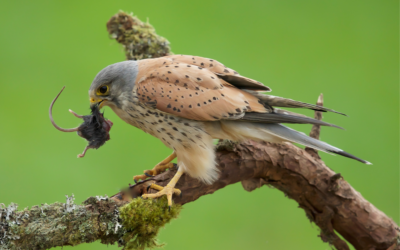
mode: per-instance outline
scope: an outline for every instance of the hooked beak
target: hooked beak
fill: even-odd
[[[97,104],[98,109],[100,109],[104,106],[107,101],[106,99],[100,99],[90,98],[90,108],[93,109]]]

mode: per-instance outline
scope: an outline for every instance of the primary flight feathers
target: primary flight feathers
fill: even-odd
[[[295,113],[290,114],[278,113],[252,113],[248,112],[241,118],[238,120],[241,121],[255,122],[264,123],[281,123],[304,124],[311,124],[334,127],[342,129],[344,128],[342,128],[333,124],[327,123],[323,121],[318,120],[304,116],[300,116],[299,114],[294,115]]]
[[[248,92],[252,94],[257,97],[264,102],[269,104],[271,106],[281,107],[298,108],[305,108],[318,111],[327,112],[327,111],[337,113],[342,115],[347,116],[347,115],[325,107],[311,104],[297,101],[289,99],[276,96],[261,94],[257,92],[249,90],[245,90]]]

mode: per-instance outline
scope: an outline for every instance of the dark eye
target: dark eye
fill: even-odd
[[[103,86],[99,88],[99,92],[103,94],[105,94],[108,90],[108,86]]]

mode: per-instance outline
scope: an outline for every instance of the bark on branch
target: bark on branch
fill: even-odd
[[[234,144],[230,142],[224,142],[218,147],[217,154],[218,169],[220,170],[220,178],[211,185],[206,185],[199,181],[184,175],[176,187],[183,191],[182,198],[177,197],[173,200],[179,204],[183,204],[194,201],[203,195],[210,194],[226,186],[241,181],[245,190],[252,191],[265,185],[270,185],[284,192],[289,198],[294,199],[305,212],[310,221],[315,222],[321,229],[321,239],[333,245],[338,249],[349,249],[346,243],[337,236],[334,231],[341,235],[357,249],[400,249],[398,244],[399,236],[398,227],[392,220],[366,200],[343,179],[340,174],[336,174],[321,161],[317,160],[305,151],[291,144],[256,143],[251,141],[246,143]],[[146,190],[147,185],[154,182],[159,185],[166,185],[173,176],[175,171],[169,171],[132,187],[132,197],[136,197]],[[130,196],[126,193],[119,193],[111,198],[118,200],[128,200]]]
[[[174,203],[182,205],[196,200],[204,195],[211,194],[228,185],[241,182],[245,190],[252,191],[265,185],[270,185],[285,193],[289,198],[294,199],[305,212],[307,217],[321,229],[320,237],[324,242],[328,242],[337,249],[349,249],[348,245],[335,233],[337,232],[357,249],[370,249],[389,250],[400,249],[400,229],[392,220],[366,200],[339,174],[327,167],[314,150],[307,148],[303,150],[291,144],[257,143],[251,141],[239,144],[223,140],[217,147],[217,160],[220,177],[213,185],[207,185],[186,175],[182,176],[177,185],[182,192],[182,197],[174,197]],[[65,203],[57,203],[49,205],[35,206],[30,209],[17,212],[15,206],[11,205],[7,208],[0,205],[0,249],[47,249],[55,246],[72,245],[99,240],[106,244],[118,243],[127,248],[142,248],[146,246],[155,246],[154,237],[160,227],[178,214],[179,206],[174,207],[170,213],[163,202],[144,201],[140,197],[151,183],[155,183],[162,186],[166,185],[175,173],[177,169],[172,169],[157,176],[140,182],[109,198],[99,197],[91,197],[82,205],[74,205],[70,196]],[[171,53],[167,43],[158,43],[157,49],[150,51],[142,46],[139,54],[133,50],[137,41],[133,39],[122,39],[133,36],[149,38],[141,33],[141,28],[134,25],[144,25],[125,13],[121,12],[111,18],[107,25],[110,34],[119,41],[123,41],[129,58],[137,54],[139,59],[149,55],[154,57]],[[320,128],[314,125],[310,136],[319,138]],[[151,27],[152,36],[153,41],[160,41]],[[316,118],[321,119],[321,114],[316,111]],[[157,227],[152,227],[155,220],[158,220]],[[322,95],[319,100],[322,106]]]

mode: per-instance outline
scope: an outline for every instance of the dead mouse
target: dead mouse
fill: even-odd
[[[91,115],[82,116],[77,114],[71,110],[69,110],[72,114],[84,121],[79,127],[70,129],[64,129],[58,126],[54,121],[52,114],[52,108],[55,102],[64,89],[65,85],[60,92],[55,98],[52,102],[49,109],[49,116],[52,123],[55,128],[61,131],[66,132],[74,132],[76,131],[79,136],[87,140],[89,143],[85,148],[82,154],[78,154],[78,158],[84,157],[87,150],[91,148],[97,149],[103,145],[110,139],[109,132],[113,124],[110,120],[106,120],[103,115],[100,111],[97,105],[91,108]]]

